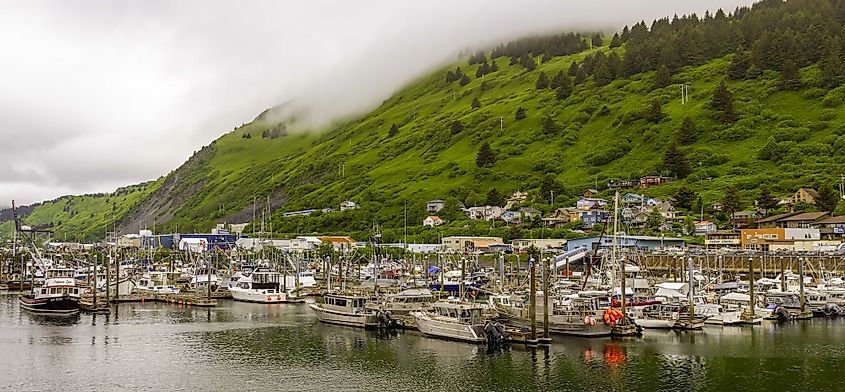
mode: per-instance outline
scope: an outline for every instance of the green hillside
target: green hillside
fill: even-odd
[[[761,187],[768,187],[775,196],[787,196],[800,186],[827,187],[838,183],[839,173],[845,173],[845,95],[844,1],[764,1],[749,9],[656,21],[649,28],[642,22],[586,50],[591,38],[578,36],[573,50],[573,35],[518,40],[436,70],[399,91],[370,113],[319,132],[293,133],[290,121],[272,122],[264,115],[212,142],[167,176],[119,195],[64,198],[40,206],[27,218],[30,223],[54,222],[57,233],[84,238],[98,235],[113,220],[126,232],[157,222],[159,230],[207,230],[213,223],[252,221],[254,201],[260,214],[269,197],[274,230],[280,235],[314,232],[368,234],[375,223],[384,228],[387,241],[400,240],[406,212],[412,240],[435,241],[438,234],[468,231],[512,236],[522,235],[538,226],[490,230],[490,225],[462,221],[456,204],[483,205],[487,199],[521,190],[530,192],[529,204],[545,212],[569,205],[587,188],[605,189],[608,182],[655,174],[684,178],[643,191],[650,196],[669,197],[683,185],[701,195],[705,204],[721,201],[728,187],[739,190],[741,207],[750,208]],[[424,231],[420,227],[426,200],[447,199],[448,228]],[[305,209],[337,208],[344,199],[360,203],[358,210],[282,219],[281,212]],[[713,107],[714,92],[723,80],[730,93],[733,110]],[[663,162],[670,143],[682,152],[685,162]],[[476,162],[481,144],[489,143],[496,161]],[[549,84],[572,83],[571,94],[567,88],[537,88],[541,73]],[[681,104],[682,84],[688,86],[688,102]],[[453,76],[458,66],[466,79]],[[685,119],[694,127],[683,128]]]

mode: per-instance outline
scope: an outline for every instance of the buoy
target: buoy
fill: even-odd
[[[273,298],[269,296],[267,297],[266,298],[267,301],[271,301],[272,299]]]

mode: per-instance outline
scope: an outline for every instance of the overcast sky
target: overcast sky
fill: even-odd
[[[365,111],[432,67],[454,59],[460,50],[535,32],[595,29],[615,30],[643,19],[723,8],[727,11],[752,2],[735,0],[682,1],[672,0],[494,1],[488,0],[446,1],[214,1],[17,1],[0,1],[0,206],[8,206],[13,197],[22,205],[63,195],[113,191],[116,187],[154,179],[174,169],[200,147],[271,106],[291,100],[310,104],[318,121]]]

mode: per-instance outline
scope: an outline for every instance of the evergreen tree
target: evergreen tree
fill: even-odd
[[[545,63],[551,60],[552,59],[552,55],[548,52],[545,52],[542,57],[541,60],[542,63]]]
[[[490,167],[495,163],[497,158],[495,153],[487,142],[484,142],[480,147],[476,159],[476,165],[479,167]]]
[[[455,81],[456,79],[455,74],[450,70],[448,71],[447,72],[445,78],[446,83],[450,83]]]
[[[656,232],[663,223],[663,217],[660,212],[658,208],[654,207],[651,211],[648,216],[645,225],[647,231],[652,232]]]
[[[556,95],[557,99],[561,100],[565,100],[572,94],[573,90],[573,85],[572,80],[569,76],[565,74],[561,74],[561,78],[558,86],[556,90]]]
[[[474,109],[480,108],[481,104],[480,101],[477,96],[475,97],[474,97],[471,103],[471,107]]]
[[[460,86],[465,86],[470,83],[470,80],[466,75],[462,75],[459,81]]]
[[[648,120],[654,123],[659,123],[663,119],[664,115],[662,111],[662,104],[658,98],[654,98],[651,102],[649,110],[646,116]]]
[[[593,47],[600,47],[603,45],[603,41],[600,35],[597,33],[592,37],[591,42]]]
[[[616,78],[621,76],[622,72],[622,66],[620,57],[614,52],[608,56],[607,61],[607,66],[612,78]]]
[[[615,33],[610,42],[609,46],[611,49],[614,48],[620,47],[622,44],[622,40],[618,33]]]
[[[492,206],[503,206],[505,203],[505,196],[499,193],[496,188],[491,188],[488,192],[486,198],[486,204]]]
[[[694,122],[691,117],[687,116],[684,120],[678,132],[677,139],[680,144],[684,145],[688,145],[693,143],[697,140],[698,136],[698,131],[696,126]]]
[[[818,197],[815,201],[816,206],[820,211],[831,212],[835,211],[839,200],[839,197],[833,187],[828,184],[825,184],[819,188],[818,193]]]
[[[587,74],[584,68],[585,67],[579,66],[575,76],[574,84],[579,84],[583,83],[586,79],[587,78]]]
[[[784,63],[782,68],[781,75],[781,90],[796,90],[800,89],[802,85],[798,68],[794,62],[790,59],[787,59]]]
[[[464,127],[461,121],[454,121],[451,126],[451,132],[453,135],[461,132],[464,128]]]
[[[723,79],[719,86],[714,91],[711,103],[711,108],[720,112],[720,120],[724,123],[731,123],[736,121],[737,117],[733,105],[733,95],[728,89],[725,81]]]
[[[514,117],[517,120],[525,119],[526,117],[526,109],[520,106],[516,110]]]
[[[595,70],[594,76],[594,80],[597,86],[604,86],[608,84],[612,81],[612,76],[606,64],[602,62]]]
[[[557,200],[561,200],[561,197],[564,196],[565,189],[557,180],[554,174],[547,173],[541,181],[539,192],[541,197],[549,203],[552,204],[552,198]]]
[[[576,61],[572,61],[569,68],[568,69],[568,75],[573,77],[576,76],[579,66],[579,65]]]
[[[822,77],[825,84],[828,88],[835,88],[845,82],[845,65],[842,60],[840,53],[840,49],[834,46],[829,50],[827,55],[821,65]]]
[[[731,220],[733,220],[735,213],[740,210],[742,205],[741,196],[738,189],[734,186],[731,185],[725,189],[724,195],[722,201],[722,211],[730,216]]]
[[[735,80],[739,80],[745,78],[748,72],[750,64],[750,57],[746,51],[742,50],[738,50],[734,53],[732,61],[727,71],[728,78]]]
[[[678,149],[676,143],[670,142],[662,158],[662,167],[669,172],[675,177],[679,179],[685,178],[690,174],[691,170],[689,163],[684,153]]]
[[[767,186],[763,186],[760,190],[756,199],[756,204],[757,208],[762,209],[766,215],[770,210],[777,208],[778,204],[778,199],[773,196]]]
[[[388,136],[391,137],[392,137],[396,136],[399,132],[399,128],[394,122],[390,128],[388,132]]]
[[[673,196],[675,199],[675,206],[685,209],[689,210],[691,208],[694,201],[696,197],[696,193],[691,189],[685,185],[682,185],[675,193]]]
[[[536,64],[533,58],[528,53],[524,53],[519,59],[519,63],[529,71],[532,71],[536,68]]]
[[[654,88],[662,88],[667,86],[672,83],[671,78],[671,74],[669,70],[665,65],[658,66],[655,76],[655,81]]]
[[[496,61],[494,59],[490,67],[490,72],[497,72],[499,69]]]
[[[542,129],[545,134],[556,134],[561,130],[555,121],[555,120],[550,114],[544,117],[542,124]]]
[[[565,74],[561,69],[555,76],[549,83],[549,88],[556,90],[561,84]]]
[[[535,84],[536,88],[541,90],[545,89],[549,86],[549,82],[545,73],[545,72],[541,71]]]

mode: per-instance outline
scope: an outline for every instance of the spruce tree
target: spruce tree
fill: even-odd
[[[505,203],[505,199],[504,195],[500,194],[496,188],[491,188],[488,192],[486,198],[486,204],[490,206],[503,206]]]
[[[696,126],[694,122],[691,117],[687,116],[684,120],[678,132],[677,138],[679,143],[683,145],[688,145],[693,143],[697,140],[698,136],[698,131]]]
[[[732,185],[726,188],[724,194],[722,201],[722,211],[730,216],[733,221],[735,213],[740,210],[742,205],[741,196],[738,189]]]
[[[646,116],[648,120],[654,123],[659,123],[663,119],[664,115],[662,111],[662,104],[658,98],[654,98],[651,102],[649,110]]]
[[[520,106],[516,110],[514,117],[517,120],[525,119],[526,117],[526,109]]]
[[[575,84],[580,84],[582,83],[586,80],[587,76],[586,72],[584,68],[584,67],[579,66],[575,76],[574,83]]]
[[[391,137],[392,137],[396,136],[399,132],[399,128],[394,122],[390,128],[388,132],[388,136]]]
[[[621,38],[618,33],[615,33],[610,42],[609,47],[612,48],[610,49],[619,47],[623,44]]]
[[[499,69],[496,61],[494,59],[490,67],[490,72],[497,72]]]
[[[460,121],[454,121],[451,126],[451,133],[454,134],[460,133],[464,128],[462,122]]]
[[[772,195],[768,187],[763,186],[760,190],[756,199],[756,204],[757,208],[762,209],[766,215],[770,210],[777,208],[778,204],[778,199],[773,196]]]
[[[487,142],[484,142],[480,147],[477,155],[476,162],[477,167],[490,167],[495,163],[496,159],[496,155]]]
[[[450,83],[455,81],[456,80],[455,75],[450,69],[449,71],[447,71],[445,78],[446,83]]]
[[[475,97],[474,97],[471,103],[471,107],[474,109],[480,108],[481,104],[480,101],[477,96]]]
[[[572,79],[567,75],[563,74],[560,81],[560,84],[556,90],[556,95],[557,99],[561,100],[565,100],[572,94],[573,90],[573,86]]]
[[[845,82],[845,65],[842,60],[839,49],[834,46],[829,50],[827,55],[821,65],[822,74],[822,78],[825,84],[829,88],[835,88]]]
[[[816,207],[821,211],[828,212],[832,212],[836,209],[839,199],[836,191],[829,184],[825,184],[819,188],[818,192],[818,196],[815,200]]]
[[[591,42],[593,47],[600,47],[603,45],[603,41],[600,35],[597,33],[592,37]]]
[[[665,65],[658,66],[655,76],[655,81],[654,88],[662,88],[667,86],[672,83],[671,78],[671,74],[669,70]]]
[[[470,79],[465,75],[462,75],[462,76],[459,81],[459,83],[461,86],[465,86],[470,83]]]
[[[728,78],[735,80],[739,80],[745,78],[748,72],[750,64],[750,57],[746,51],[742,50],[739,50],[734,53],[732,61],[727,71]]]
[[[575,61],[574,62],[573,60],[568,69],[568,75],[573,77],[576,76],[577,72],[579,68],[579,64]]]
[[[545,72],[541,71],[535,84],[536,88],[541,90],[545,89],[549,86],[549,82],[545,73]]]
[[[790,59],[787,59],[784,63],[782,68],[781,75],[781,90],[796,90],[800,89],[802,85],[798,68],[794,62]]]
[[[679,179],[687,177],[691,171],[689,163],[683,152],[679,150],[674,142],[671,142],[667,147],[662,160],[662,167],[669,172],[675,177]]]
[[[711,103],[711,108],[720,112],[720,120],[724,123],[731,123],[736,121],[737,117],[733,105],[733,95],[728,89],[725,81],[723,79],[719,86],[714,91]]]
[[[597,86],[604,86],[608,84],[612,81],[612,76],[606,64],[602,62],[595,70],[594,76],[594,80]]]
[[[691,189],[685,185],[682,185],[676,192],[673,196],[675,199],[675,206],[685,209],[689,210],[691,208],[694,201],[696,197],[696,193]]]

